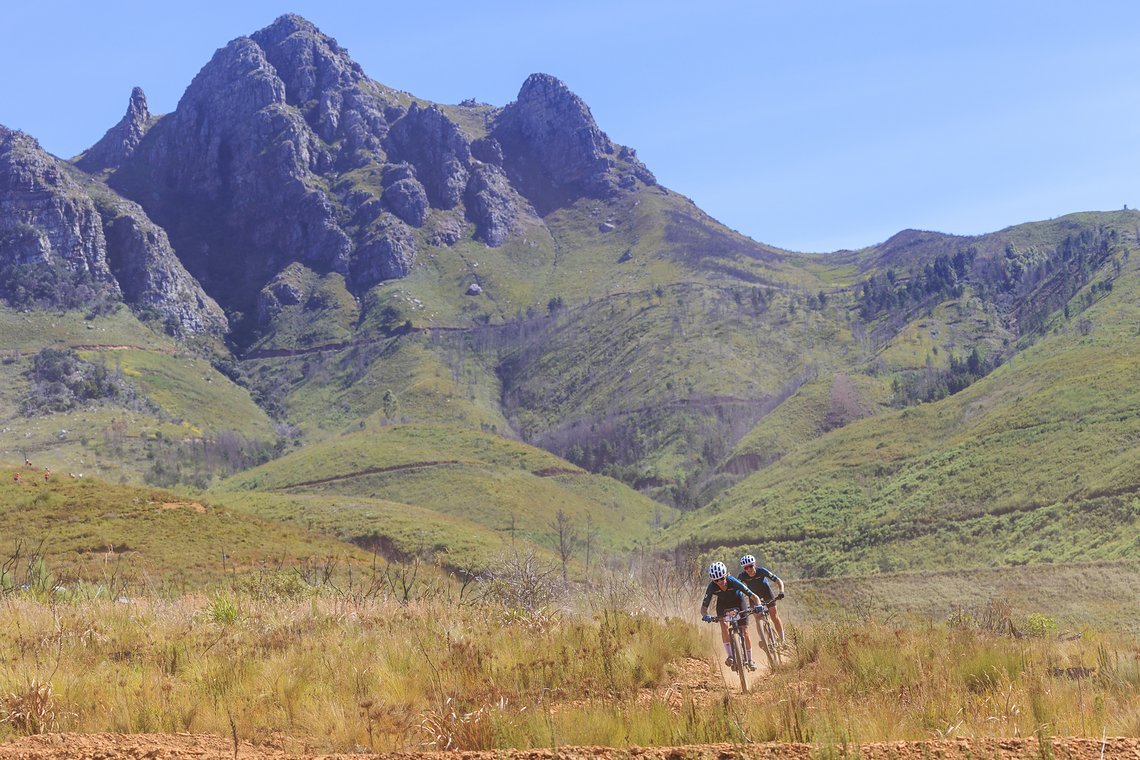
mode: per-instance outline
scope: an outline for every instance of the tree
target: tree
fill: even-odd
[[[557,550],[561,561],[562,569],[563,583],[568,585],[568,563],[572,557],[578,541],[577,531],[570,518],[560,507],[551,526],[555,530],[557,539]]]
[[[396,415],[398,411],[399,405],[397,397],[390,389],[386,389],[382,397],[382,406],[384,417],[390,421],[394,421]]]

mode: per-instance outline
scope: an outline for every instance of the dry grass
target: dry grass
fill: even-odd
[[[711,661],[710,628],[669,616],[695,596],[683,581],[657,576],[648,584],[615,577],[591,590],[566,595],[554,587],[538,589],[529,606],[500,593],[501,578],[488,585],[435,585],[403,602],[389,589],[357,594],[265,583],[204,595],[119,601],[10,594],[0,601],[0,739],[44,731],[206,733],[317,751],[522,748],[567,745],[655,745],[776,740],[824,744],[947,737],[1137,735],[1140,731],[1140,647],[1133,633],[1087,631],[1059,638],[1046,617],[1020,618],[1011,627],[1008,609],[995,604],[959,613],[947,621],[910,624],[844,618],[793,625],[794,655],[790,664],[756,682],[752,695],[728,694],[709,667],[704,683],[675,685],[678,669],[697,658]]]

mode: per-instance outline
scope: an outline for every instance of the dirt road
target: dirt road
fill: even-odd
[[[726,760],[730,758],[754,758],[758,760],[812,760],[821,756],[867,760],[918,760],[927,758],[1004,760],[1049,757],[1059,760],[1140,760],[1140,737],[1095,739],[1054,738],[1044,753],[1035,739],[966,739],[920,742],[891,742],[836,748],[834,755],[821,754],[821,747],[803,744],[721,744],[663,748],[566,747],[503,751],[438,753],[394,753],[386,756],[405,760],[538,760],[558,758],[605,760],[620,758],[641,758],[647,760]],[[231,738],[188,734],[96,735],[57,734],[25,738],[0,745],[0,760],[181,760],[209,758],[266,758],[270,760],[341,759],[359,758],[361,754],[331,755],[296,755],[274,748],[241,743],[235,748]]]

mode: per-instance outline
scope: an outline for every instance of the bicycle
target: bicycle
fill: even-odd
[[[753,613],[757,615],[757,631],[760,645],[764,651],[771,669],[774,670],[782,661],[782,650],[770,618],[767,604],[763,603],[752,609]],[[784,596],[780,594],[773,601],[780,599]]]
[[[747,617],[755,610],[748,609],[744,610],[729,610],[723,616],[709,617],[706,621],[712,623],[727,622],[729,629],[729,638],[731,653],[732,668],[738,675],[742,692],[747,693],[749,689],[745,656],[744,629],[747,624]]]

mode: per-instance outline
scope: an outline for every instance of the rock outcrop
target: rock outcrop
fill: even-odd
[[[294,262],[277,274],[258,294],[256,312],[258,325],[267,326],[283,307],[304,303],[308,296],[306,281],[310,273],[300,264]]]
[[[108,130],[102,138],[76,160],[76,165],[81,169],[90,173],[96,174],[108,169],[118,169],[133,153],[149,128],[151,119],[145,95],[141,88],[136,87],[132,90],[127,111],[120,121]]]
[[[467,139],[457,125],[445,116],[437,106],[422,108],[414,102],[406,115],[394,124],[388,136],[387,144],[389,155],[398,160],[406,161],[414,166],[433,206],[446,210],[455,207],[461,199],[469,177],[470,146]]]
[[[510,179],[540,210],[576,195],[606,197],[615,191],[615,183],[609,171],[613,164],[614,145],[597,126],[587,105],[561,81],[547,74],[534,74],[527,79],[514,102],[505,107],[499,116],[492,135],[502,147],[505,168]]]
[[[414,227],[422,227],[426,221],[429,208],[429,201],[426,190],[416,177],[415,170],[410,164],[400,164],[391,167],[383,174],[385,187],[382,196],[383,204],[403,221]]]
[[[36,142],[24,134],[0,128],[0,265],[8,274],[8,290],[23,287],[22,282],[47,283],[50,297],[34,294],[37,301],[67,306],[86,306],[102,297],[120,298],[137,309],[159,312],[169,332],[180,335],[207,333],[222,335],[229,329],[224,313],[184,268],[171,247],[164,231],[150,220],[140,206],[117,197],[98,182],[89,178],[84,186],[72,178],[60,162],[42,150]]]
[[[519,212],[519,204],[506,176],[498,167],[488,164],[476,166],[473,172],[467,188],[466,203],[468,218],[476,224],[476,237],[490,246],[495,247],[502,245],[513,231]]]
[[[350,283],[358,288],[381,281],[406,277],[410,272],[417,249],[415,239],[408,227],[394,217],[383,217],[374,227],[357,252],[350,274]]]
[[[228,320],[220,306],[204,292],[199,283],[185,270],[170,244],[165,231],[150,220],[140,206],[124,199],[98,204],[104,224],[108,261],[127,302],[140,309],[158,311],[168,332],[178,336],[201,334],[225,335],[229,330]]]
[[[93,202],[56,159],[44,151],[34,139],[23,133],[0,126],[0,266],[7,270],[14,265],[26,265],[36,269],[57,271],[59,275],[87,285],[119,292],[106,259],[106,245],[101,220]],[[0,283],[0,288],[10,289],[19,286],[16,282]]]

